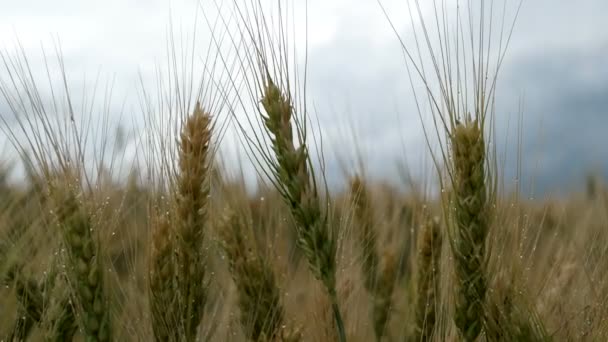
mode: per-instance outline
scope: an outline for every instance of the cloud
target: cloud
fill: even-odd
[[[497,150],[509,152],[504,174],[507,183],[513,182],[517,160],[517,114],[520,101],[524,104],[522,156],[524,179],[520,180],[526,188],[533,178],[536,193],[546,193],[578,183],[589,169],[599,169],[608,176],[608,149],[602,148],[608,141],[604,132],[608,124],[608,66],[604,61],[608,51],[608,32],[604,28],[604,13],[608,13],[608,2],[601,0],[584,0],[576,2],[537,0],[524,2],[501,75],[498,91],[497,129],[499,136]],[[336,186],[343,182],[344,162],[354,166],[358,150],[365,156],[370,173],[375,177],[395,180],[398,176],[397,161],[406,157],[417,178],[429,178],[430,161],[421,122],[415,105],[399,43],[375,0],[358,1],[356,6],[349,0],[309,0],[308,16],[309,60],[308,94],[319,122],[326,153],[329,178]],[[128,97],[134,113],[138,102],[136,89],[139,75],[153,88],[155,66],[164,64],[165,40],[170,17],[187,34],[193,27],[195,2],[177,1],[110,0],[99,6],[76,0],[43,1],[26,0],[4,5],[0,18],[0,47],[10,47],[17,35],[29,55],[39,55],[41,40],[49,48],[53,33],[60,37],[67,68],[75,85],[84,80],[83,74],[99,70],[116,77],[114,98],[120,102]],[[407,37],[411,25],[407,10],[407,0],[384,0],[384,4],[397,29]],[[201,41],[209,38],[201,21],[199,37]],[[31,64],[42,65],[40,57],[34,57]],[[431,9],[422,7],[424,14]],[[201,51],[207,46],[200,43]],[[426,111],[421,114],[428,119]]]
[[[599,171],[608,177],[608,151],[605,146],[608,140],[604,132],[608,124],[608,77],[608,67],[605,63],[605,57],[608,52],[608,44],[598,42],[584,50],[570,49],[566,47],[548,50],[539,50],[537,54],[531,54],[515,59],[504,71],[503,83],[508,93],[513,93],[520,88],[524,105],[523,157],[525,175],[533,176],[536,188],[541,192],[556,190],[582,183],[587,172]],[[511,177],[515,171],[510,170]]]
[[[582,183],[587,172],[599,169],[608,179],[608,150],[603,147],[608,141],[604,132],[608,124],[608,65],[604,62],[608,51],[608,35],[601,28],[603,24],[602,8],[608,10],[606,2],[589,0],[574,4],[543,1],[523,5],[512,39],[512,43],[501,72],[498,91],[497,128],[499,157],[503,158],[503,151],[507,151],[507,163],[502,171],[508,188],[520,183],[525,192],[542,194],[571,188]],[[384,36],[374,39],[361,32],[370,26],[381,26],[383,19],[368,15],[365,25],[344,19],[334,35],[339,38],[311,52],[311,86],[315,99],[330,102],[322,119],[327,127],[344,127],[344,120],[355,122],[360,145],[366,147],[370,172],[394,178],[395,172],[387,172],[405,154],[420,177],[425,175],[425,167],[419,164],[425,159],[420,152],[426,148],[421,126],[413,101],[403,59],[395,37],[392,42]],[[523,105],[523,143],[520,156],[517,150],[517,123],[520,100]],[[347,150],[344,137],[334,134],[329,149]],[[523,179],[515,180],[518,157],[522,162]],[[342,117],[333,114],[342,111]]]

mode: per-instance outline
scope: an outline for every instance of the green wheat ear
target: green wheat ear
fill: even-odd
[[[483,325],[484,310],[483,309],[487,285],[485,271],[485,243],[489,228],[489,209],[487,197],[485,170],[485,144],[482,129],[478,120],[468,120],[463,123],[459,123],[454,127],[451,138],[451,143],[453,162],[453,196],[452,200],[454,211],[454,245],[452,249],[455,259],[455,270],[457,282],[455,321],[461,334],[466,341],[473,341],[480,335]]]
[[[247,337],[253,341],[269,341],[280,337],[284,319],[284,311],[280,297],[280,291],[271,264],[258,249],[253,241],[253,237],[243,217],[231,211],[226,214],[224,223],[218,233],[222,240],[222,246],[228,258],[228,265],[237,289],[238,301],[241,317],[241,324]]]
[[[44,286],[44,294],[46,302],[43,318],[41,322],[41,327],[44,332],[44,340],[50,342],[71,341],[76,333],[78,328],[75,318],[74,307],[70,298],[69,288],[65,285],[65,275],[57,272],[60,265],[54,260],[43,282]]]
[[[336,286],[336,274],[337,270],[336,261],[337,243],[335,234],[332,234],[328,221],[328,216],[324,214],[312,171],[308,169],[309,157],[306,143],[295,149],[292,129],[292,107],[290,99],[267,77],[267,82],[261,102],[267,115],[263,117],[264,123],[271,138],[272,146],[277,161],[272,165],[277,185],[284,199],[289,206],[296,225],[296,230],[298,237],[297,242],[307,259],[309,267],[316,278],[323,283],[331,300],[334,316],[341,341],[346,340],[344,325],[338,305]]]
[[[291,118],[292,112],[290,103],[281,93],[276,85],[270,80],[265,93],[262,103],[268,115],[265,119],[266,126],[273,136],[272,143],[277,158],[276,171],[277,177],[284,190],[283,195],[289,204],[297,225],[298,241],[306,256],[313,274],[325,285],[330,292],[335,291],[336,251],[336,243],[330,236],[327,218],[322,212],[320,200],[316,190],[311,183],[307,165],[308,157],[307,147],[303,145],[296,149],[293,144]]]
[[[100,248],[97,240],[93,236],[93,229],[90,217],[83,205],[76,196],[73,187],[68,184],[54,184],[51,188],[50,193],[55,205],[55,211],[56,221],[63,236],[68,255],[69,266],[68,275],[69,283],[72,290],[72,296],[76,305],[76,310],[86,337],[87,341],[112,341],[111,321],[106,294],[103,269],[99,255]]]

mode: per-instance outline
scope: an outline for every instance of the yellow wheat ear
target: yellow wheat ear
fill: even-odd
[[[177,177],[177,191],[175,200],[177,216],[175,221],[176,265],[177,286],[180,320],[188,342],[196,339],[198,327],[202,319],[207,290],[204,284],[206,257],[203,252],[203,243],[208,225],[208,209],[210,157],[212,126],[211,116],[203,110],[198,102],[192,114],[188,119],[182,129],[179,148],[179,173]]]
[[[178,172],[175,176],[175,187],[171,201],[174,207],[168,217],[160,217],[156,225],[153,237],[149,268],[150,282],[150,301],[155,338],[159,341],[195,341],[197,335],[207,297],[207,288],[205,276],[207,261],[203,246],[209,223],[208,216],[209,180],[211,160],[211,148],[212,122],[211,116],[197,103],[193,112],[183,124],[178,149]]]
[[[177,316],[175,311],[174,313],[177,295],[173,283],[175,277],[174,242],[171,231],[171,224],[167,218],[159,215],[155,215],[152,220],[153,229],[152,236],[152,242],[149,260],[148,272],[149,286],[149,302],[150,307],[153,332],[156,340],[163,341],[172,341],[177,338],[174,327],[177,325]]]

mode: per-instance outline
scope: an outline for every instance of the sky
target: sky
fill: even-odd
[[[524,0],[512,36],[511,42],[499,75],[496,100],[496,148],[504,162],[501,172],[506,186],[518,184],[532,194],[550,194],[572,190],[582,185],[588,172],[596,172],[608,179],[608,72],[608,32],[603,14],[608,13],[608,2],[600,0],[563,1],[547,0]],[[307,77],[307,94],[320,128],[329,183],[339,186],[345,173],[353,173],[360,152],[370,177],[397,183],[401,181],[402,169],[398,166],[405,163],[416,180],[424,181],[433,175],[422,123],[429,115],[424,109],[421,118],[416,108],[401,46],[377,0],[309,0],[307,11],[308,70]],[[198,12],[197,36],[203,51],[209,37],[201,12],[213,7],[213,1],[200,0],[201,6],[196,1],[114,0],[91,2],[76,0],[58,0],[51,2],[40,0],[0,0],[0,48],[10,55],[19,41],[36,72],[44,73],[41,45],[49,52],[59,42],[70,82],[75,85],[92,82],[98,74],[113,82],[113,106],[109,111],[136,131],[141,128],[134,117],[142,114],[139,99],[140,76],[144,84],[154,88],[155,69],[165,61],[167,31],[169,27],[185,36],[196,32],[193,23]],[[381,0],[399,35],[409,44],[413,44],[410,18],[407,11],[409,0]],[[303,1],[296,6],[296,45],[303,46]],[[517,1],[506,1],[507,15],[513,15]],[[227,138],[225,143],[231,151],[237,149],[236,138]],[[423,1],[423,17],[432,14],[429,2]],[[516,153],[518,137],[517,127],[521,127],[521,153]],[[521,163],[523,179],[516,179],[518,159]],[[8,108],[0,99],[0,115],[6,115]],[[502,9],[503,1],[497,0],[497,8]]]

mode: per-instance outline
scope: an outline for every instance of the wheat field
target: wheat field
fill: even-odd
[[[510,17],[504,13],[507,1],[471,0],[453,8],[438,0],[434,18],[423,17],[417,0],[409,1],[415,43],[401,36],[381,1],[377,3],[403,52],[412,92],[424,126],[425,148],[432,163],[427,181],[399,187],[372,180],[364,161],[343,174],[344,189],[334,190],[327,182],[323,141],[306,88],[307,60],[298,58],[293,18],[289,1],[233,0],[227,14],[203,18],[213,39],[208,54],[201,59],[179,49],[179,39],[169,39],[167,67],[151,87],[142,81],[141,101],[146,117],[134,158],[127,158],[118,136],[113,136],[103,99],[100,111],[77,100],[58,44],[44,66],[33,66],[23,49],[1,51],[0,95],[9,110],[2,114],[2,130],[16,156],[0,165],[0,341],[588,341],[608,341],[608,275],[608,189],[599,177],[589,177],[586,189],[561,197],[527,198],[505,184],[500,152],[496,150],[496,117],[503,114],[496,101],[501,70],[522,3],[516,2]],[[255,190],[247,186],[244,171],[226,166],[222,148],[228,132],[233,131],[257,173]],[[19,181],[8,180],[18,167]]]

